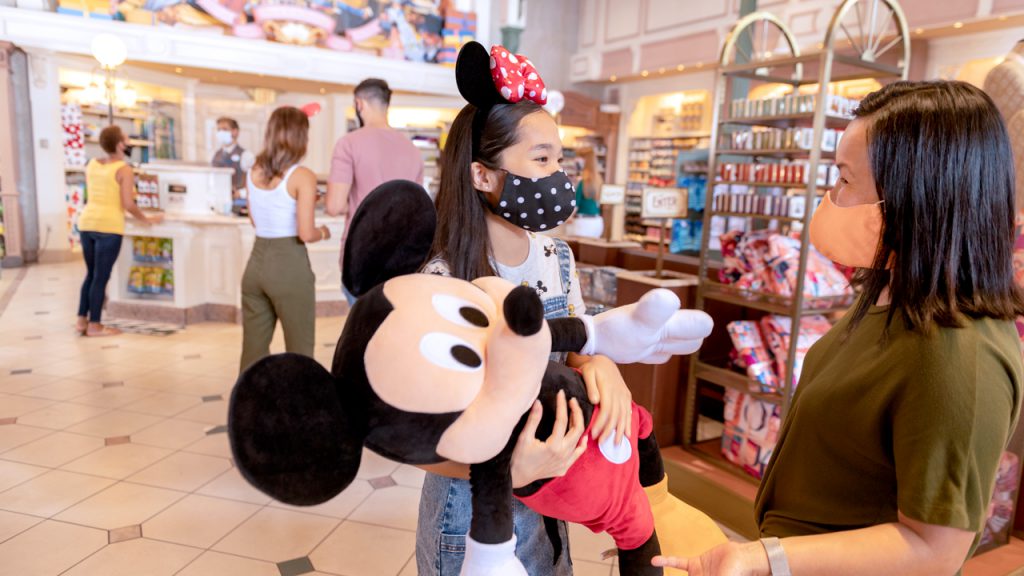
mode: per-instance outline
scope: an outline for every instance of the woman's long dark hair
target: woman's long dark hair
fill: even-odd
[[[852,312],[851,326],[856,326],[887,286],[890,292],[887,327],[898,313],[908,329],[927,333],[936,327],[960,327],[965,318],[1011,319],[1024,313],[1024,297],[1014,282],[1012,256],[1015,232],[1015,186],[1014,163],[1007,130],[995,105],[983,91],[965,82],[897,82],[867,96],[854,114],[868,123],[867,136],[871,168],[882,201],[884,223],[880,246],[873,268],[859,270],[852,282],[865,293]],[[894,265],[885,269],[891,257]]]
[[[255,159],[255,166],[259,167],[268,183],[275,178],[282,177],[287,169],[299,162],[306,154],[308,142],[309,121],[307,115],[296,107],[282,106],[274,111],[269,119],[265,133],[264,148]]]
[[[465,280],[473,280],[480,277],[497,275],[491,264],[492,252],[486,222],[486,215],[489,211],[483,193],[474,188],[470,164],[475,161],[492,170],[499,169],[501,152],[518,142],[518,129],[521,120],[531,114],[542,111],[541,107],[529,100],[513,104],[500,104],[493,107],[488,115],[481,133],[477,155],[473,155],[472,126],[477,107],[466,105],[453,121],[441,158],[441,181],[435,203],[438,223],[431,254],[446,261],[452,276]]]

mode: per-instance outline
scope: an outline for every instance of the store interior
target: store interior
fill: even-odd
[[[837,181],[836,148],[862,97],[898,80],[960,80],[987,90],[989,74],[1005,63],[1024,61],[1014,50],[1024,38],[1024,0],[745,0],[693,3],[668,0],[482,0],[375,2],[94,2],[83,0],[0,0],[0,249],[0,574],[243,574],[416,575],[414,552],[422,470],[366,452],[356,482],[331,502],[308,509],[280,504],[250,487],[237,469],[227,438],[227,408],[238,371],[243,303],[241,280],[257,235],[232,191],[230,168],[213,167],[219,118],[238,121],[238,146],[258,154],[270,116],[278,106],[297,106],[309,115],[309,143],[303,162],[316,176],[320,201],[327,192],[336,142],[358,129],[354,87],[368,76],[385,79],[393,92],[387,123],[408,137],[423,158],[423,188],[434,200],[441,184],[440,162],[451,126],[465,102],[456,88],[454,56],[470,40],[528,55],[544,77],[563,149],[563,168],[575,186],[591,154],[604,184],[597,198],[602,224],[598,233],[578,234],[574,223],[549,233],[568,242],[575,258],[582,295],[591,315],[633,304],[655,287],[675,292],[684,307],[708,311],[716,327],[699,352],[660,363],[618,366],[635,402],[650,411],[673,494],[711,517],[737,543],[759,539],[753,500],[791,406],[806,351],[855,303],[848,271],[811,247],[806,229],[820,200]],[[115,124],[129,137],[138,207],[163,219],[150,227],[129,219],[107,292],[104,317],[125,333],[109,339],[81,338],[71,326],[85,268],[78,220],[87,201],[86,165],[103,154],[98,134]],[[965,576],[1024,575],[1024,431],[1017,431],[1004,452],[980,546],[962,569]],[[338,260],[347,216],[332,216],[318,200],[316,217],[333,239],[307,247],[315,282],[317,362],[329,367],[348,312]],[[569,532],[575,574],[619,574],[611,538],[574,524]],[[271,351],[285,351],[280,330]]]

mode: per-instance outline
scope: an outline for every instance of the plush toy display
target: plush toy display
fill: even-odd
[[[433,206],[423,188],[410,182],[394,181],[371,193],[355,214],[346,245],[344,283],[359,299],[351,310],[338,343],[330,373],[311,358],[289,354],[266,357],[242,374],[232,395],[229,416],[230,442],[239,471],[257,488],[286,504],[309,505],[325,502],[343,490],[356,476],[363,447],[404,464],[430,464],[448,460],[470,464],[473,516],[463,571],[467,574],[526,574],[514,554],[510,457],[530,407],[539,398],[545,410],[536,437],[547,438],[553,428],[557,395],[578,399],[588,427],[601,407],[590,404],[580,373],[548,360],[550,352],[590,350],[621,362],[662,361],[672,354],[693,353],[711,330],[711,319],[701,312],[679,310],[679,300],[669,291],[654,290],[639,302],[598,316],[544,321],[542,303],[534,290],[491,277],[472,282],[415,272],[428,257],[435,225]],[[649,560],[662,549],[681,556],[700,552],[725,539],[711,520],[669,496],[650,417],[643,408],[633,405],[633,437],[621,442],[592,443],[564,477],[540,481],[514,492],[524,503],[547,516],[581,523],[596,531],[607,531],[616,539],[622,574],[661,574]],[[656,535],[655,523],[685,531],[687,535]],[[651,505],[665,512],[656,522]]]

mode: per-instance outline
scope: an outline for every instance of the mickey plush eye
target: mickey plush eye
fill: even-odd
[[[459,338],[450,334],[435,332],[426,334],[420,341],[420,351],[424,358],[437,366],[447,369],[464,372],[473,372],[479,370],[483,364],[481,356],[474,350],[470,344]]]
[[[437,313],[447,320],[457,325],[473,328],[485,328],[489,326],[489,321],[486,315],[475,305],[465,300],[450,295],[438,294],[433,296],[432,303]]]

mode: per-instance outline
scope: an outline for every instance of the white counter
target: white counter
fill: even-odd
[[[127,223],[123,245],[112,275],[108,308],[112,316],[179,324],[207,321],[239,322],[241,315],[241,279],[255,239],[254,230],[248,218],[215,214],[186,214],[169,212],[162,223],[154,226],[142,225],[130,218]],[[316,279],[317,316],[343,314],[346,308],[342,297],[339,264],[340,240],[344,219],[323,216],[316,219],[318,225],[325,224],[331,229],[332,239],[308,246],[310,260]],[[139,293],[129,288],[133,267],[157,272],[149,274],[154,280],[167,269],[172,277],[173,289],[156,293]],[[154,238],[171,241],[172,247],[169,261],[143,261],[136,257],[135,246],[137,238]]]

